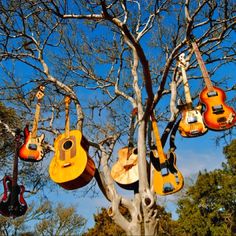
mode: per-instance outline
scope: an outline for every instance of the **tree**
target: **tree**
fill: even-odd
[[[32,202],[29,207],[25,215],[14,219],[0,216],[0,229],[1,235],[63,235],[79,235],[81,234],[86,223],[86,219],[77,214],[74,206],[66,207],[62,206],[62,204],[58,204],[57,206],[53,206],[51,202],[43,200],[45,201],[40,201],[40,204],[38,205]]]
[[[211,172],[199,173],[196,183],[191,187],[188,190],[186,194],[178,203],[178,208],[179,218],[177,223],[176,232],[177,235],[196,235],[200,234],[207,235],[234,235],[236,232],[236,209],[235,198],[236,194],[235,189],[236,185],[235,168],[235,156],[236,140],[234,140],[224,148],[224,152],[227,162],[222,164],[224,169],[215,170]]]
[[[89,152],[96,162],[97,171],[96,180],[105,196],[111,203],[110,217],[131,236],[141,234],[141,223],[144,223],[145,235],[158,235],[158,218],[156,212],[156,195],[152,190],[147,169],[150,164],[146,157],[149,150],[147,146],[148,136],[147,128],[151,112],[155,109],[158,122],[163,122],[167,126],[176,122],[180,112],[175,101],[183,96],[182,79],[178,71],[178,56],[184,52],[189,63],[187,70],[189,79],[193,84],[193,99],[196,104],[199,92],[203,87],[202,78],[190,41],[191,35],[195,36],[203,57],[207,65],[214,84],[224,89],[233,105],[235,101],[231,92],[236,89],[230,77],[216,78],[218,72],[235,62],[234,38],[235,22],[233,1],[188,1],[104,1],[68,1],[22,0],[17,2],[13,1],[2,1],[0,6],[1,10],[0,43],[0,57],[2,61],[3,82],[1,86],[2,97],[12,105],[20,108],[18,114],[22,121],[32,119],[35,102],[33,98],[38,86],[42,84],[46,85],[45,96],[42,106],[42,115],[40,119],[39,131],[47,133],[46,141],[50,144],[53,152],[51,136],[56,137],[65,127],[57,121],[64,116],[63,97],[68,94],[73,102],[71,106],[72,128],[79,130],[89,139],[90,148]],[[138,150],[139,188],[133,195],[131,200],[119,194],[115,183],[110,174],[110,169],[116,158],[115,150],[121,146],[127,146],[130,114],[133,109],[138,109],[137,120],[135,127],[135,144]],[[131,219],[127,220],[119,210],[122,205],[130,211]],[[233,133],[233,128],[222,133],[225,138]],[[24,70],[22,74],[17,72]]]
[[[114,223],[108,213],[110,209],[101,208],[99,212],[96,214],[94,214],[94,218],[95,224],[93,228],[87,229],[89,230],[82,235],[84,236],[88,236],[97,235],[101,236],[110,235],[114,235],[118,236],[119,235],[126,235],[125,231]],[[174,235],[173,232],[175,232],[176,223],[171,218],[171,214],[166,212],[164,208],[165,207],[157,206],[156,208],[158,213],[159,221],[159,227],[158,225],[159,231],[159,235]],[[124,216],[128,219],[130,219],[130,216],[128,210],[123,207],[122,206],[120,210]],[[143,225],[142,223],[142,227],[143,229]]]

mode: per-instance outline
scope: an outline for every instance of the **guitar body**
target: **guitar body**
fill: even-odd
[[[186,137],[195,137],[200,136],[206,133],[208,129],[205,127],[201,113],[201,106],[197,106],[197,107],[192,109],[188,109],[187,107],[184,108],[182,112],[182,116],[178,129],[181,136]]]
[[[42,160],[45,154],[43,150],[42,145],[42,144],[44,140],[45,136],[43,133],[41,136],[34,138],[32,138],[32,135],[30,131],[29,133],[28,127],[25,127],[24,131],[24,135],[25,139],[24,138],[24,143],[20,148],[18,152],[18,155],[21,160],[31,162],[37,162]]]
[[[71,190],[82,187],[89,183],[93,177],[95,173],[95,164],[91,158],[88,154],[84,145],[84,138],[79,130],[71,130],[68,136],[64,133],[57,137],[54,143],[55,150],[55,154],[50,163],[49,167],[49,171],[50,177],[54,182],[58,184],[62,187],[68,190]]]
[[[154,167],[153,176],[153,187],[155,192],[160,195],[166,195],[171,194],[177,192],[182,189],[184,184],[184,180],[182,175],[180,171],[177,169],[176,164],[176,156],[174,152],[169,152],[168,159],[167,156],[165,162],[160,162],[160,160],[158,156],[157,150],[152,150],[150,154],[150,156],[152,163]]]
[[[118,160],[113,166],[111,170],[111,175],[114,180],[123,188],[129,190],[136,189],[138,186],[139,175],[138,168],[138,157],[137,148],[124,147],[118,151]]]
[[[236,114],[235,110],[231,107],[225,104],[226,95],[224,91],[221,89],[217,87],[213,86],[214,91],[213,92],[209,92],[206,86],[199,95],[201,103],[205,105],[206,109],[203,114],[203,119],[206,126],[210,129],[217,131],[225,130],[230,128],[234,126],[236,121]]]
[[[8,176],[5,176],[3,180],[4,192],[1,198],[0,203],[0,212],[3,216],[10,217],[10,216],[14,218],[17,217],[24,215],[27,210],[27,204],[23,196],[25,189],[23,185],[17,185],[12,187],[12,178]]]

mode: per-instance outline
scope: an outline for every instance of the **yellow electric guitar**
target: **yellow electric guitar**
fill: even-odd
[[[184,180],[182,175],[180,171],[177,169],[176,164],[176,156],[174,152],[172,151],[167,154],[167,155],[164,153],[158,128],[156,118],[155,120],[154,114],[151,114],[152,124],[153,131],[156,143],[156,147],[152,148],[150,155],[151,155],[151,161],[152,159],[156,160],[152,162],[154,168],[152,180],[153,188],[156,193],[160,195],[168,195],[176,192],[182,189],[184,184]]]
[[[186,101],[186,103],[182,108],[182,112],[181,114],[182,118],[180,122],[179,127],[178,129],[181,136],[186,137],[195,137],[200,136],[206,133],[208,129],[205,127],[201,113],[201,111],[202,107],[200,105],[194,108],[192,102],[189,86],[186,71],[186,66],[185,55],[183,52],[181,55],[180,53],[178,65],[181,69],[183,82]]]
[[[49,167],[49,171],[50,177],[54,182],[58,184],[62,187],[68,190],[76,189],[84,186],[90,182],[93,177],[95,173],[95,166],[94,162],[88,154],[88,142],[79,130],[70,130],[69,117],[69,109],[70,99],[67,95],[65,98],[65,133],[61,134],[55,139],[54,146],[55,150],[55,154],[50,163]]]

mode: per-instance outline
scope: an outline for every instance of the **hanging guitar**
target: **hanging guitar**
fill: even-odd
[[[196,42],[192,39],[192,46],[194,51],[204,79],[206,86],[200,93],[199,95],[201,103],[205,105],[205,110],[203,114],[203,119],[206,126],[210,129],[217,131],[225,130],[230,128],[234,126],[236,122],[236,113],[234,109],[225,103],[226,95],[224,91],[220,88],[212,85],[209,75],[204,63],[200,52]]]
[[[70,130],[69,111],[70,97],[66,96],[65,99],[65,133],[61,134],[56,138],[54,142],[55,154],[50,163],[49,167],[49,171],[50,177],[54,182],[58,184],[62,187],[68,190],[76,189],[84,186],[90,182],[93,177],[95,173],[95,165],[92,159],[88,154],[88,142],[86,138],[82,135],[81,131],[77,130]]]
[[[111,170],[111,175],[114,180],[123,188],[129,190],[136,190],[138,187],[139,176],[138,167],[138,151],[136,147],[135,148],[133,144],[134,126],[135,118],[137,113],[137,109],[135,107],[132,112],[131,123],[130,128],[130,132],[128,146],[124,147],[118,151],[118,159],[116,163],[113,166]]]
[[[181,69],[183,82],[186,101],[186,103],[182,108],[182,112],[181,114],[182,118],[180,122],[179,127],[178,129],[181,136],[186,137],[195,137],[200,136],[206,133],[207,132],[207,128],[205,127],[201,113],[202,106],[193,107],[192,100],[189,87],[188,81],[186,73],[186,66],[185,55],[183,52],[181,55],[180,53],[178,65]]]
[[[3,182],[4,192],[1,198],[0,203],[0,212],[3,216],[10,217],[14,217],[12,218],[18,217],[24,215],[27,210],[27,204],[25,200],[24,199],[23,195],[25,191],[25,187],[23,185],[19,185],[17,184],[18,172],[18,152],[20,141],[20,131],[18,130],[17,129],[15,139],[16,147],[13,165],[13,177],[12,179],[9,175],[4,176]]]
[[[150,153],[150,158],[154,167],[152,182],[154,191],[158,194],[161,195],[168,195],[176,192],[181,190],[183,188],[184,182],[183,176],[176,166],[176,155],[174,151],[168,152],[167,156],[165,153],[164,153],[159,132],[157,124],[157,122],[153,113],[151,114],[152,126],[154,135],[156,143],[156,146],[153,146]]]
[[[40,112],[41,101],[44,95],[44,91],[45,87],[44,86],[40,86],[38,91],[36,95],[37,99],[36,109],[33,124],[32,132],[29,131],[29,127],[28,123],[24,129],[24,143],[20,148],[18,154],[19,158],[24,161],[33,162],[37,162],[42,160],[45,154],[45,153],[42,146],[45,136],[46,135],[42,134],[38,137],[37,135],[38,123]]]

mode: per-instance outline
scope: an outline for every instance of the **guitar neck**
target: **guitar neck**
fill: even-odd
[[[70,129],[70,124],[69,115],[69,111],[70,97],[66,96],[65,99],[65,132],[66,138],[69,138],[70,134],[69,135]]]
[[[32,132],[32,138],[36,138],[37,134],[38,126],[39,117],[40,113],[40,109],[41,105],[40,100],[38,100],[36,107],[35,115],[33,123]]]
[[[16,135],[15,142],[16,143],[15,146],[15,153],[13,163],[13,172],[12,187],[16,187],[17,186],[18,170],[18,151],[20,144],[20,135]]]
[[[194,41],[192,41],[192,46],[194,50],[194,52],[196,56],[196,58],[200,67],[203,77],[204,80],[206,84],[206,86],[209,92],[215,91],[214,90],[214,89],[211,81],[207,70],[205,64],[203,60],[200,52],[196,42]]]
[[[161,140],[158,127],[157,124],[156,118],[155,120],[153,113],[152,115],[152,126],[156,142],[158,156],[160,160],[160,163],[162,163],[166,161],[166,157],[164,152],[163,149]]]
[[[181,65],[182,77],[183,81],[184,89],[185,94],[186,102],[188,105],[192,106],[192,100],[189,87],[189,83],[188,82],[185,68],[182,66]]]

